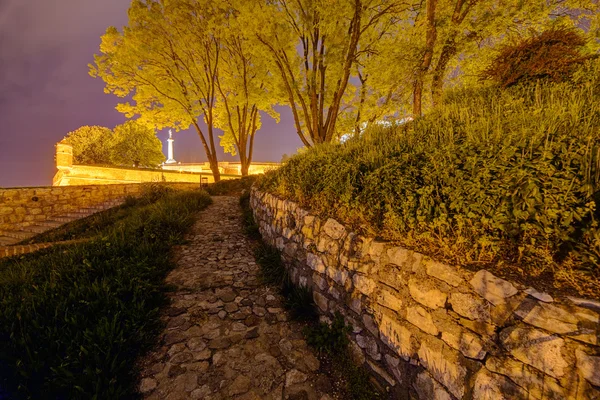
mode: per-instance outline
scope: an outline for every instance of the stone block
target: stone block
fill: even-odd
[[[600,301],[580,298],[569,296],[566,297],[574,304],[581,307],[587,308],[593,310],[597,312],[600,312]]]
[[[506,300],[506,299],[518,293],[518,290],[509,282],[503,279],[497,277],[488,271],[484,270],[479,270],[469,282],[475,291],[478,294],[495,305],[503,304]]]
[[[490,307],[486,302],[479,298],[467,293],[451,293],[449,300],[453,310],[460,315],[469,319],[479,321],[486,322],[486,323],[490,321]]]
[[[315,303],[323,313],[328,311],[328,300],[325,296],[318,292],[318,291],[314,290],[313,292],[313,296]]]
[[[366,352],[372,359],[377,360],[381,360],[381,355],[379,351],[379,348],[375,339],[369,335],[356,335],[356,341],[359,347],[365,350]]]
[[[372,316],[368,314],[363,314],[362,317],[362,321],[364,325],[370,333],[376,336],[379,336],[379,331],[377,326]]]
[[[507,357],[503,358],[491,357],[486,361],[486,367],[489,371],[506,376],[522,388],[529,392],[530,396],[536,399],[558,400],[566,398],[564,391],[557,380],[545,374],[541,373],[535,369],[527,365]]]
[[[367,360],[367,362],[369,366],[374,373],[380,377],[389,385],[393,387],[397,384],[393,377],[386,372],[384,368],[381,367],[377,364],[369,360]]]
[[[429,334],[434,336],[438,334],[439,332],[435,324],[434,324],[432,316],[422,307],[419,306],[415,307],[408,307],[407,309],[406,320],[419,328],[425,332]]]
[[[485,357],[486,352],[483,340],[478,336],[467,329],[449,320],[443,320],[434,316],[436,326],[441,333],[441,339],[451,347],[461,352],[466,357],[474,359],[481,360]]]
[[[417,393],[419,400],[452,400],[452,396],[447,392],[445,388],[432,378],[430,374],[424,371],[417,375],[415,382],[413,383],[413,387]]]
[[[362,365],[366,360],[363,350],[360,348],[356,342],[351,340],[349,343],[348,349],[350,354],[351,359],[358,365]]]
[[[411,278],[408,284],[410,294],[413,299],[421,304],[433,309],[444,307],[447,298],[447,294],[438,289],[433,283],[427,280]]]
[[[13,213],[14,212],[14,208],[6,206],[2,206],[1,208],[0,206],[0,215],[9,215]],[[41,213],[41,210],[40,211]]]
[[[522,389],[503,376],[492,373],[485,368],[482,368],[475,376],[472,399],[475,400],[530,400],[530,396]]]
[[[540,292],[535,289],[531,287],[523,291],[526,293],[526,294],[536,299],[544,302],[551,303],[554,301],[553,297],[546,293]]]
[[[413,356],[415,352],[415,350],[412,345],[411,339],[412,335],[411,331],[397,321],[382,313],[380,324],[379,323],[380,338],[388,347],[404,358],[407,359]]]
[[[377,295],[377,303],[385,307],[395,311],[399,311],[402,310],[403,303],[402,299],[395,294],[390,291],[386,289],[382,289]]]
[[[423,263],[426,269],[427,274],[438,279],[443,281],[452,286],[457,287],[464,281],[456,268],[427,258],[423,258]]]
[[[322,291],[326,290],[328,286],[326,279],[321,275],[319,273],[315,272],[312,276],[313,281],[318,288]]]
[[[579,349],[577,349],[576,352],[577,368],[580,374],[591,384],[595,386],[600,386],[600,357],[590,355]]]
[[[317,243],[317,250],[320,252],[329,254],[337,257],[339,253],[339,243],[335,240],[331,239],[328,235],[321,234],[318,238]]]
[[[325,273],[326,269],[325,265],[321,257],[313,253],[307,251],[306,256],[307,260],[307,264],[311,269],[320,273],[323,274]]]
[[[560,379],[565,373],[569,365],[563,354],[563,350],[565,347],[565,341],[561,338],[555,335],[551,335],[537,329],[520,327],[512,327],[504,329],[500,334],[500,340],[504,348],[514,357],[518,360],[535,368],[555,378]]]
[[[368,254],[374,261],[379,261],[380,258],[389,244],[388,242],[374,240],[369,243]]]
[[[367,296],[371,295],[374,292],[376,285],[375,281],[365,276],[356,273],[353,277],[353,282],[356,289],[360,292]]]
[[[337,268],[329,267],[326,269],[326,273],[328,277],[337,283],[342,286],[344,286],[347,280],[349,275],[347,271]]]
[[[400,247],[393,247],[388,249],[387,250],[387,254],[389,262],[398,266],[403,267],[407,266],[410,259],[410,251],[404,248]]]
[[[335,220],[330,217],[326,222],[323,227],[324,232],[333,239],[337,240],[342,238],[346,234],[346,230],[344,226]]]
[[[460,399],[464,397],[467,374],[467,370],[457,353],[438,339],[431,337],[427,337],[422,343],[418,351],[418,356],[421,364],[436,380],[444,385],[451,394]]]

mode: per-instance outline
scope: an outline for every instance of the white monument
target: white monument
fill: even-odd
[[[172,137],[172,130],[169,130],[169,138],[167,139],[168,143],[168,158],[165,163],[166,164],[174,164],[177,162],[174,158],[173,144],[174,140]]]

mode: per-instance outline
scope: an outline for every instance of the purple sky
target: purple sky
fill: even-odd
[[[87,64],[93,61],[93,54],[97,53],[101,36],[109,25],[122,27],[127,21],[128,0],[0,0],[0,187],[37,186],[51,185],[51,179],[56,171],[54,165],[54,144],[71,131],[83,125],[102,125],[111,128],[125,121],[125,117],[114,109],[118,99],[113,95],[103,93],[103,81],[89,77]],[[263,125],[255,140],[255,161],[279,161],[283,153],[292,154],[302,145],[294,130],[292,116],[287,108],[279,107],[282,121],[278,124],[268,116],[263,119]],[[196,132],[189,130],[174,134],[176,161],[189,162],[207,160]],[[235,158],[221,153],[220,160],[234,160]],[[168,135],[165,130],[157,136],[164,141]]]

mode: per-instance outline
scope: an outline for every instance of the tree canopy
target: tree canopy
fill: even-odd
[[[165,157],[162,151],[162,143],[156,136],[154,130],[135,121],[128,121],[123,124],[115,127],[114,132],[111,149],[111,160],[113,164],[119,165],[141,167],[156,167],[164,161]]]
[[[109,128],[98,126],[83,126],[73,131],[68,133],[65,141],[73,147],[73,161],[77,164],[109,164],[111,161],[111,154],[112,132]]]

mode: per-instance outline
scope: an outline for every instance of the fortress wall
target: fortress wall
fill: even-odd
[[[79,209],[96,205],[109,200],[122,198],[129,195],[136,196],[140,194],[143,189],[143,185],[137,184],[116,184],[112,185],[94,185],[59,187],[41,187],[0,189],[0,230],[13,230],[18,226],[28,226],[39,221],[43,221],[55,216]],[[186,190],[199,188],[199,183],[169,183],[168,185],[177,189]]]
[[[333,219],[322,219],[293,203],[253,189],[251,199],[254,215],[265,241],[282,251],[284,261],[294,282],[311,288],[322,319],[329,321],[339,312],[353,328],[351,334],[351,351],[355,359],[369,368],[382,384],[399,398],[434,399],[600,399],[600,301],[574,298],[557,298],[497,277],[485,270],[474,272],[455,266],[437,262],[423,255],[374,238],[357,235]]]

